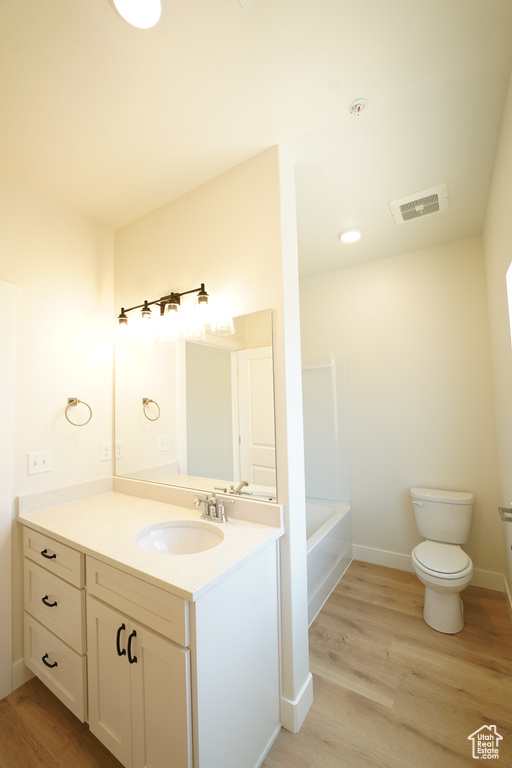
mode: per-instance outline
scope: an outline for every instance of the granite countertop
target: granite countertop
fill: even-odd
[[[125,494],[114,491],[54,507],[19,515],[18,521],[78,550],[190,601],[194,601],[283,534],[283,528],[260,524],[229,516],[229,506],[225,507],[229,522],[222,524],[204,521],[206,525],[213,526],[224,534],[223,542],[213,548],[196,554],[172,555],[145,551],[136,544],[135,536],[142,528],[166,521],[179,520],[200,520],[201,509],[185,507]]]

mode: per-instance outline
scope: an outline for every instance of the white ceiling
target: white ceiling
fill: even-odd
[[[300,270],[305,276],[481,233],[497,140],[512,60],[512,0],[251,0],[166,0],[165,18],[155,30],[137,31],[121,21],[107,0],[0,0],[0,172],[9,179],[39,191],[117,229],[273,145],[288,144],[296,162]],[[443,182],[448,184],[450,211],[396,226],[387,202]],[[343,246],[336,237],[340,231],[355,225],[363,231],[363,238],[357,245]],[[369,105],[359,117],[349,113],[349,103],[362,96]]]

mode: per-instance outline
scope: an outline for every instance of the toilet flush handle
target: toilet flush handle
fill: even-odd
[[[424,503],[420,501],[414,500],[413,501],[413,505],[415,505],[419,507],[423,507],[424,505]]]

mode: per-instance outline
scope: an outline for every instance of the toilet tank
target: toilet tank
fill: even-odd
[[[472,509],[474,497],[472,493],[448,491],[414,487],[410,491],[418,531],[423,538],[446,543],[463,544],[468,540],[471,522]]]

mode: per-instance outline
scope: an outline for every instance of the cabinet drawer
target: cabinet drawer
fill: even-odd
[[[87,556],[86,566],[87,574],[87,592],[114,607],[119,609],[132,618],[183,646],[189,646],[189,607],[187,601],[168,592],[97,560]]]
[[[78,654],[51,633],[25,611],[24,625],[25,663],[60,700],[84,723],[87,717],[86,676],[86,657]]]
[[[56,635],[80,654],[85,653],[85,591],[75,587],[42,568],[25,557],[24,562],[24,596],[25,610],[27,611]]]
[[[66,545],[54,540],[47,536],[24,526],[23,530],[24,544],[24,555],[46,569],[59,576],[77,587],[84,587],[84,555]]]

